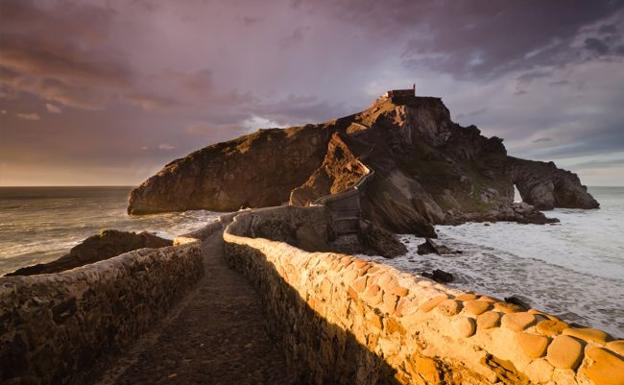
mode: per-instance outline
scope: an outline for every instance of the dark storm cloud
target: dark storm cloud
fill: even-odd
[[[601,55],[605,55],[609,53],[610,49],[608,45],[603,41],[597,38],[589,38],[585,40],[585,46],[588,50],[592,51],[601,56]]]
[[[421,1],[393,0],[381,2],[372,0],[363,2],[355,1],[332,2],[330,7],[335,14],[396,39],[405,36],[409,37],[404,52],[404,63],[411,68],[426,66],[437,71],[443,71],[461,78],[470,77],[489,78],[520,69],[530,69],[540,65],[561,65],[583,58],[583,54],[569,48],[582,28],[624,9],[624,2],[604,0],[591,2],[558,0],[545,2],[538,0],[513,2],[451,1]],[[603,41],[589,37],[589,51],[604,50]],[[596,32],[614,34],[618,32],[616,25],[601,25]],[[314,2],[310,1],[307,6],[314,8]]]
[[[94,85],[109,84],[125,85],[129,76],[128,69],[113,63],[107,63],[100,60],[87,60],[87,52],[69,47],[62,44],[55,44],[3,33],[0,38],[0,50],[2,54],[0,58],[0,65],[24,74],[46,77],[55,77],[87,82]]]

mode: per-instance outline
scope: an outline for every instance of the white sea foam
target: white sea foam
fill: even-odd
[[[557,314],[567,320],[601,328],[617,336],[624,337],[624,188],[594,188],[590,191],[602,204],[601,210],[551,210],[547,215],[559,218],[562,224],[545,226],[508,223],[479,224],[473,223],[457,226],[438,226],[439,242],[464,252],[460,254],[438,256],[433,254],[421,256],[416,253],[416,248],[424,239],[402,234],[401,239],[408,246],[409,254],[394,259],[372,258],[380,262],[392,265],[404,271],[419,273],[439,269],[452,273],[457,279],[451,285],[462,289],[473,290],[501,298],[519,294],[529,300],[531,306]]]

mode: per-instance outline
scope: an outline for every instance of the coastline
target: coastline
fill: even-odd
[[[565,212],[578,212],[584,219],[597,215],[605,216],[614,207],[607,196],[597,193],[604,206],[600,211],[573,210],[565,209],[545,212],[549,215],[563,218],[563,224],[544,229],[538,225],[523,225],[501,222],[487,226],[478,223],[455,226],[436,226],[443,242],[455,249],[463,250],[466,254],[459,256],[416,256],[416,245],[425,240],[414,236],[400,236],[409,250],[407,255],[391,259],[369,257],[407,272],[418,274],[438,268],[453,273],[457,280],[450,286],[468,290],[475,290],[491,295],[502,297],[524,293],[530,303],[559,315],[570,321],[594,325],[616,334],[623,334],[621,303],[618,299],[624,286],[617,280],[622,264],[602,268],[606,275],[597,274],[585,265],[578,267],[568,266],[573,262],[564,251],[583,247],[576,244],[554,244],[551,251],[543,241],[527,251],[527,243],[521,239],[534,238],[544,231],[557,232],[541,238],[547,241],[561,237],[561,231],[568,232],[579,224],[572,223],[561,214]],[[141,226],[162,217],[160,234],[168,238],[199,228],[207,221],[213,220],[219,214],[203,211],[185,213],[161,214],[129,218],[130,221],[139,220],[128,230],[135,231],[145,229]],[[55,251],[40,259],[41,251],[32,251],[32,263],[14,264],[4,268],[3,273],[8,273],[26,265],[51,261],[65,253],[83,239],[83,235],[76,235],[70,243],[54,247]],[[490,238],[506,240],[517,239],[517,243],[503,248],[495,241],[488,244]],[[126,218],[123,199],[115,205],[117,214],[122,219]],[[585,231],[585,237],[592,237],[593,244],[602,242],[594,229]],[[586,247],[586,253],[578,255],[577,259],[582,261],[597,250]],[[575,284],[567,284],[566,273],[575,278]],[[583,232],[568,235],[576,240],[581,239]],[[540,247],[548,250],[547,255],[535,254]],[[584,302],[588,306],[577,306],[574,298]],[[465,228],[474,230],[460,234],[459,230]],[[596,193],[600,188],[590,187],[591,193]],[[107,227],[118,228],[113,220]],[[596,261],[590,261],[590,267],[596,268]],[[561,254],[561,260],[553,265],[557,256]],[[552,301],[551,297],[556,297],[559,301]],[[607,227],[598,224],[598,228]]]

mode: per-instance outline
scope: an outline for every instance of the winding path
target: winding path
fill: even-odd
[[[192,384],[231,385],[294,384],[295,380],[289,377],[284,356],[269,338],[264,327],[264,316],[256,293],[243,276],[228,267],[223,257],[223,236],[219,232],[204,241],[204,258],[205,274],[198,284],[156,329],[145,335],[104,374],[97,384],[102,385],[171,384],[188,385]]]

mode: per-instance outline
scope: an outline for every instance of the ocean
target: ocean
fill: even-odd
[[[165,238],[172,239],[176,236],[199,228],[217,217],[217,213],[201,210],[184,212],[138,216],[128,216],[126,212],[128,197],[132,187],[0,187],[0,276],[21,267],[53,260],[64,254],[87,237],[106,229],[114,229],[128,231],[148,231]]]
[[[450,286],[500,297],[520,295],[533,307],[553,313],[569,321],[600,328],[620,337],[624,336],[624,187],[591,187],[590,191],[601,204],[600,210],[582,210],[560,209],[546,212],[547,216],[559,218],[562,223],[554,225],[523,225],[511,223],[494,223],[487,226],[480,223],[436,227],[440,242],[462,252],[462,254],[419,256],[415,249],[424,239],[404,234],[399,237],[408,247],[409,253],[391,260],[376,256],[370,258],[408,272],[417,273],[439,269],[452,273],[456,279]],[[217,213],[203,210],[131,217],[126,214],[127,197],[132,187],[2,187],[0,191],[0,276],[21,267],[52,260],[62,255],[85,238],[106,229],[133,231],[149,231],[168,238],[197,229],[217,217]]]
[[[417,273],[439,269],[453,274],[456,280],[448,285],[459,289],[470,290],[500,298],[520,295],[533,307],[559,316],[565,320],[602,329],[620,338],[624,337],[624,187],[590,187],[589,192],[601,203],[601,208],[596,210],[560,209],[544,212],[549,217],[559,218],[560,223],[552,225],[527,225],[505,222],[486,224],[480,223],[470,223],[458,226],[436,226],[439,242],[463,253],[462,254],[436,255],[417,255],[416,248],[424,239],[409,235],[401,235],[401,240],[408,246],[409,252],[405,255],[391,260],[376,256],[370,259],[391,265],[402,271]]]

